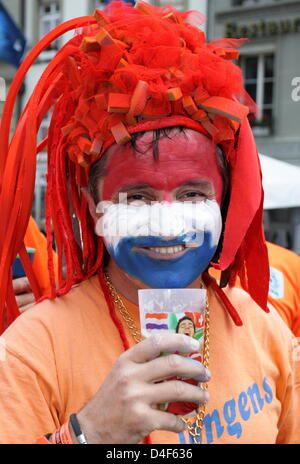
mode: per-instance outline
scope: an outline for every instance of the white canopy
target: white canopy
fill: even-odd
[[[300,168],[285,162],[260,154],[260,158],[263,177],[263,186],[265,194],[264,209],[287,208],[300,206]]]

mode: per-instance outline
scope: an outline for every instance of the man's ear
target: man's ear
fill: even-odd
[[[93,198],[87,187],[82,187],[81,190],[82,194],[86,199],[88,203],[90,213],[96,225],[97,220],[100,218],[101,214],[97,213],[96,208],[96,206]]]

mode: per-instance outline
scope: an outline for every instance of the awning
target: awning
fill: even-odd
[[[297,207],[300,207],[300,168],[291,164],[260,154],[260,158],[263,177],[263,186],[265,194],[264,209],[273,209]]]

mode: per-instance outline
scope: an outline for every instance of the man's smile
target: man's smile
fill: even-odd
[[[192,248],[188,248],[184,245],[180,244],[180,245],[173,246],[153,247],[135,247],[134,246],[133,251],[143,253],[150,257],[155,259],[166,260],[174,259],[178,258],[182,256],[188,251]]]

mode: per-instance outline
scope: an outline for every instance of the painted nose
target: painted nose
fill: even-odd
[[[165,191],[163,194],[163,201],[167,203],[171,203],[170,204],[173,202],[172,193],[170,192]]]

